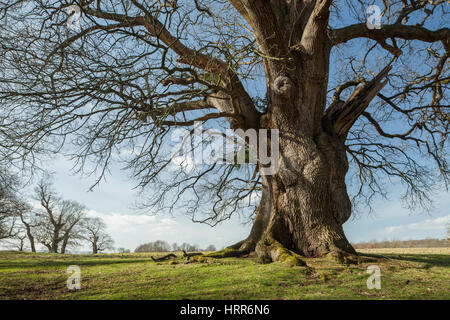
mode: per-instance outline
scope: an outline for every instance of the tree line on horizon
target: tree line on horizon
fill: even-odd
[[[203,250],[196,244],[183,243],[180,245],[174,242],[171,246],[168,242],[161,240],[156,240],[156,241],[143,244],[139,245],[135,250],[134,253],[145,252],[167,252],[171,251],[173,252],[184,251],[188,252],[199,251],[217,251],[216,247],[212,244]]]
[[[388,241],[386,240],[382,241],[372,240],[368,242],[363,242],[352,244],[356,249],[365,249],[388,248],[431,248],[429,247],[435,248],[450,247],[450,228],[449,230],[447,239],[434,239],[430,238],[418,240],[403,240],[405,241],[397,240],[392,240]]]

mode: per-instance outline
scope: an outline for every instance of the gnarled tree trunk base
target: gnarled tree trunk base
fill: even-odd
[[[233,257],[238,258],[252,255],[253,254],[258,257],[261,263],[279,262],[288,266],[308,266],[304,259],[304,258],[308,258],[286,248],[279,242],[270,236],[266,236],[265,238],[258,242],[253,249],[246,247],[242,250],[245,240],[239,242],[222,250],[205,255],[205,257],[209,257],[218,259],[223,258],[228,258]],[[368,257],[364,255],[361,255],[356,252],[347,252],[336,248],[322,256],[317,256],[318,259],[324,257],[340,264],[346,265],[355,264],[359,264],[367,262],[374,262],[379,261],[374,257]]]
[[[276,240],[270,235],[266,235],[258,242],[255,248],[255,252],[259,258],[263,263],[269,263],[275,261],[282,263],[288,266],[306,266],[306,264],[299,255],[283,246],[281,243]]]
[[[351,214],[351,204],[345,184],[345,176],[348,169],[348,162],[344,145],[337,135],[324,123],[323,129],[313,134],[306,134],[304,129],[297,128],[302,120],[279,112],[275,120],[275,127],[280,128],[280,145],[279,170],[271,176],[262,176],[262,194],[260,204],[257,210],[253,226],[248,238],[220,252],[213,253],[212,257],[238,257],[254,252],[262,262],[279,262],[292,266],[306,266],[301,257],[329,257],[340,263],[359,263],[358,255],[345,236],[343,226]]]

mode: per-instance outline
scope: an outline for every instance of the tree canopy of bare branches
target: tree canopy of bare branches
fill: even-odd
[[[85,218],[82,223],[82,227],[84,230],[82,237],[85,240],[91,245],[92,250],[92,254],[97,254],[109,249],[113,249],[114,241],[109,234],[106,233],[106,225],[101,218]]]
[[[86,208],[82,205],[75,201],[61,199],[56,192],[52,190],[52,183],[48,180],[42,179],[35,189],[36,197],[40,202],[43,209],[37,214],[38,217],[35,229],[37,240],[48,249],[51,253],[65,253],[68,245],[77,245],[77,240],[81,240],[83,231],[79,228],[82,220],[86,218]]]
[[[342,231],[342,225],[351,216],[352,204],[346,186],[352,185],[353,203],[370,201],[390,180],[403,183],[406,204],[427,206],[434,186],[448,183],[448,100],[450,33],[448,26],[448,5],[446,1],[382,1],[382,27],[369,29],[366,24],[366,9],[373,1],[323,0],[287,1],[255,0],[142,1],[136,0],[64,1],[17,1],[0,1],[0,151],[6,161],[28,167],[37,165],[44,154],[61,153],[72,158],[79,171],[96,173],[100,181],[113,161],[122,161],[137,180],[139,186],[153,194],[145,204],[155,211],[184,208],[193,220],[214,224],[256,206],[253,228],[249,238],[233,247],[240,252],[256,251],[262,260],[284,260],[288,263],[298,263],[298,255],[320,256],[333,252],[355,254]],[[280,129],[279,172],[271,176],[261,176],[261,164],[244,166],[226,163],[199,166],[189,171],[171,167],[171,135],[176,128],[184,127],[193,135],[196,120],[220,131],[229,126],[234,129]],[[80,28],[70,22],[74,20],[73,5],[81,9]]]
[[[19,233],[17,226],[19,216],[27,210],[26,204],[18,198],[17,190],[19,183],[17,176],[9,173],[4,169],[0,167],[0,240],[16,237]]]

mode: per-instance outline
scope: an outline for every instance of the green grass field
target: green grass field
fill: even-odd
[[[376,262],[345,266],[326,259],[305,259],[309,267],[287,267],[277,263],[261,264],[252,258],[207,259],[202,262],[187,262],[181,258],[171,262],[153,262],[148,254],[61,255],[55,254],[0,252],[0,299],[293,299],[297,300],[310,299],[450,299],[450,249],[392,249],[364,250],[364,252],[383,256]],[[366,272],[367,265],[376,264],[381,268],[381,290],[369,290],[365,284],[370,275]],[[66,272],[69,265],[78,265],[81,269],[81,290],[70,291],[65,285],[69,276]]]

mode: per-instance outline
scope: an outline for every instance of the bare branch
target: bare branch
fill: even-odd
[[[433,31],[423,27],[399,24],[389,25],[384,25],[379,29],[375,29],[371,30],[367,28],[366,24],[361,23],[334,30],[331,33],[331,40],[333,45],[335,45],[346,42],[353,39],[360,38],[369,38],[378,41],[385,42],[386,39],[393,38],[400,38],[406,40],[418,40],[426,42],[435,42],[442,41],[448,43],[450,36],[450,28],[444,28]]]

